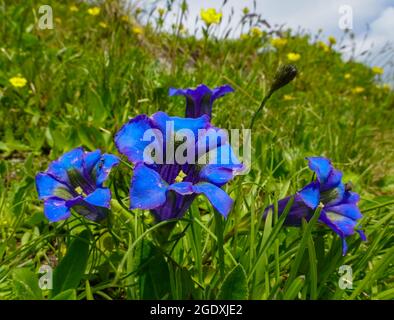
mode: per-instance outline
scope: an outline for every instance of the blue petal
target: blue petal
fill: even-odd
[[[314,209],[317,207],[320,201],[320,197],[319,188],[320,186],[318,182],[313,182],[305,186],[300,192],[299,190],[298,195],[301,199],[309,208]]]
[[[44,213],[48,220],[52,222],[56,222],[62,220],[64,220],[70,217],[70,211],[68,207],[66,205],[65,200],[56,197],[52,197],[45,200],[44,205]]]
[[[359,194],[356,193],[351,191],[346,191],[344,194],[343,199],[343,203],[347,203],[356,204],[360,201],[360,197]]]
[[[196,102],[200,102],[203,97],[208,94],[211,95],[212,91],[206,85],[202,84],[193,89],[191,88],[186,89],[182,89],[170,88],[169,91],[169,96],[171,96],[182,95],[192,99]]]
[[[198,194],[204,194],[208,199],[215,209],[224,216],[227,217],[227,216],[231,209],[233,204],[233,200],[227,195],[227,193],[220,188],[210,183],[207,183],[199,183],[193,186],[194,192]]]
[[[362,219],[362,215],[358,207],[354,204],[342,204],[328,207],[327,206],[325,210],[339,214],[354,220]]]
[[[196,118],[170,117],[165,113],[160,111],[152,115],[152,119],[161,131],[165,137],[167,136],[166,131],[166,125],[172,128],[171,122],[173,122],[173,130],[176,132],[183,129],[189,129],[194,133],[194,137],[197,138],[198,136],[198,130],[203,129],[208,129],[210,125],[208,116],[204,115],[200,117]]]
[[[179,183],[175,183],[169,186],[168,190],[174,191],[182,195],[188,195],[193,193],[193,184],[190,182],[177,182]]]
[[[130,208],[132,209],[136,208],[141,209],[153,209],[158,207],[163,204],[166,200],[166,192],[168,188],[167,184],[160,176],[157,172],[149,168],[142,163],[138,163],[134,170],[131,186],[130,193]]]
[[[84,152],[81,146],[77,148],[72,150],[68,152],[63,155],[57,160],[53,161],[50,165],[47,171],[49,173],[55,177],[61,182],[70,183],[69,177],[68,175],[68,171],[75,170],[83,174],[83,164]]]
[[[327,190],[328,189],[333,188],[341,184],[342,177],[343,175],[341,171],[337,170],[334,168],[333,167],[329,174],[326,181],[322,187],[323,190]]]
[[[100,195],[93,192],[88,197],[84,198],[82,196],[78,196],[70,200],[66,201],[66,206],[71,209],[71,208],[80,215],[90,220],[94,221],[98,221],[103,220],[107,216],[109,211],[106,207],[97,205],[106,203],[107,199],[102,200],[98,199]],[[108,193],[107,195],[105,190],[102,195],[104,197],[108,197]],[[109,207],[109,200],[108,205]]]
[[[326,158],[322,157],[309,157],[305,158],[309,161],[309,168],[316,173],[319,182],[322,184],[326,183],[332,169],[333,168],[330,160]]]
[[[101,152],[100,150],[96,150],[92,152],[86,152],[84,155],[84,164],[85,174],[89,174],[92,170],[96,164],[99,160],[101,156]]]
[[[357,223],[356,221],[343,215],[335,213],[336,212],[325,211],[325,215],[328,221],[330,221],[330,227],[335,226],[335,230],[333,227],[333,230],[343,237],[349,236],[354,234],[355,230],[354,229]],[[330,208],[326,209],[330,211]]]
[[[110,189],[106,188],[97,188],[94,192],[88,195],[84,200],[92,205],[96,206],[109,208],[110,206],[111,197],[111,193]]]
[[[359,234],[362,241],[367,241],[367,238],[364,232],[365,231],[360,230],[356,230]]]
[[[215,101],[214,100],[219,98],[223,96],[228,93],[234,92],[234,89],[229,85],[222,85],[222,86],[215,88],[212,93],[211,101]]]
[[[54,196],[68,198],[72,197],[69,188],[64,184],[55,179],[54,177],[46,173],[38,173],[35,178],[36,184],[36,188],[40,199],[45,199]]]
[[[110,154],[104,154],[96,164],[94,168],[94,170],[96,178],[96,186],[101,187],[102,185],[107,179],[110,172],[113,167],[119,164],[119,159],[117,156]]]
[[[153,141],[144,141],[143,139],[144,135],[147,130],[155,129],[154,125],[151,119],[145,115],[140,115],[130,120],[119,130],[115,136],[115,142],[116,146],[120,153],[126,155],[129,160],[134,163],[141,161],[144,161],[144,149]],[[158,136],[157,139],[161,139]]]

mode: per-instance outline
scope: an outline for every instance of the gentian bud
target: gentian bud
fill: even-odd
[[[295,66],[290,64],[286,64],[286,65],[281,66],[278,70],[275,75],[274,80],[271,86],[270,92],[271,94],[277,90],[291,82],[296,76],[298,71],[296,67]]]

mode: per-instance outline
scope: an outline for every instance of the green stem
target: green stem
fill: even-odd
[[[375,210],[386,206],[394,204],[394,200],[387,202],[383,204],[378,204],[380,205],[373,206],[364,210],[362,210],[363,213]]]

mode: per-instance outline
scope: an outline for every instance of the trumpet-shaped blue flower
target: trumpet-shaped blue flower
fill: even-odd
[[[185,116],[188,118],[195,118],[199,117],[203,115],[208,115],[211,119],[212,111],[212,106],[214,101],[228,93],[235,91],[231,86],[225,85],[218,87],[212,90],[204,84],[202,84],[193,89],[180,89],[170,88],[169,92],[169,96],[182,95],[186,97],[186,112]]]
[[[38,173],[36,177],[36,186],[38,193],[40,199],[44,200],[44,212],[47,218],[53,222],[66,219],[70,216],[70,209],[72,208],[78,213],[93,221],[98,221],[106,217],[110,205],[111,195],[109,188],[104,187],[103,184],[107,179],[111,169],[119,163],[118,157],[110,154],[101,154],[100,150],[90,152],[86,152],[80,147],[68,152],[50,164],[47,171]]]
[[[215,135],[219,130],[211,125],[207,115],[195,118],[170,117],[163,112],[158,112],[151,116],[140,115],[132,119],[122,127],[115,137],[115,143],[120,153],[125,155],[135,165],[130,190],[130,209],[149,209],[160,220],[182,217],[198,194],[205,195],[217,211],[226,217],[231,209],[233,201],[220,187],[224,185],[243,169],[243,165],[238,161],[226,139],[221,139],[217,145],[210,143],[211,134]],[[188,157],[181,162],[177,156],[180,141],[174,143],[177,149],[171,150],[171,141],[185,130],[189,133],[188,138],[183,144],[187,149]],[[146,139],[148,131],[148,138],[153,136],[153,141],[160,142],[153,154],[145,152],[152,143],[152,139]],[[212,161],[200,165],[198,161],[203,155],[209,155]],[[162,157],[162,161],[157,161],[159,153]],[[212,157],[211,151],[215,151]]]
[[[347,251],[347,246],[345,238],[352,235],[357,231],[362,239],[367,240],[362,230],[355,230],[357,221],[363,217],[357,205],[360,198],[358,194],[351,191],[349,184],[342,183],[342,172],[334,168],[329,159],[322,157],[309,157],[308,160],[310,169],[315,172],[317,179],[307,185],[301,190],[294,195],[294,202],[285,221],[285,225],[300,226],[302,218],[310,220],[319,203],[323,205],[319,221],[327,226],[340,236],[342,240],[343,256]],[[278,201],[278,213],[281,214],[285,208],[290,198],[288,197]],[[264,212],[264,218],[272,207],[272,205]]]

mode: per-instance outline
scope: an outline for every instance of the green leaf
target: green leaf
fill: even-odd
[[[286,291],[283,298],[285,300],[292,300],[296,298],[298,294],[301,290],[304,285],[305,281],[305,277],[304,276],[300,276],[294,280]]]
[[[25,300],[42,300],[42,292],[38,284],[38,276],[28,268],[22,268],[20,269],[14,269],[12,276],[12,282],[15,294],[18,299]]]
[[[76,300],[76,290],[74,289],[69,289],[60,293],[51,299],[52,300]]]
[[[246,274],[244,268],[239,264],[229,272],[224,280],[218,295],[218,299],[225,300],[244,300],[248,298],[248,287]]]
[[[68,249],[66,256],[62,259],[57,267],[54,271],[53,276],[53,297],[64,291],[70,289],[75,289],[77,288],[84,273],[88,259],[90,235],[88,230],[83,230],[79,235],[79,236],[72,241]]]

